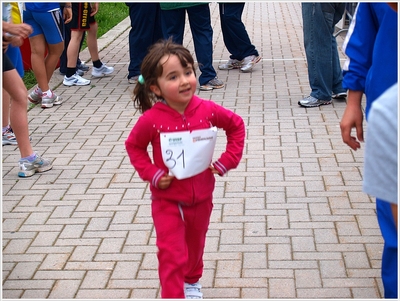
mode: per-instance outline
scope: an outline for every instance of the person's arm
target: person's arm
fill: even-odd
[[[63,16],[64,22],[65,24],[69,23],[72,19],[72,7],[71,2],[66,2],[68,3],[65,3],[63,11]]]
[[[347,105],[341,120],[340,124],[342,139],[348,146],[354,150],[360,149],[360,142],[364,142],[363,131],[363,114],[361,104],[363,93],[364,92],[360,91],[348,90]],[[356,130],[356,137],[352,136],[351,132],[354,127]]]
[[[99,9],[99,3],[97,2],[95,3],[91,3],[91,16],[94,16],[96,13],[97,15],[97,13]]]

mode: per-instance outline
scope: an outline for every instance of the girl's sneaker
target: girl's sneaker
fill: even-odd
[[[203,295],[201,292],[201,287],[202,287],[199,282],[197,282],[192,284],[186,283],[184,283],[184,288],[185,298],[188,299],[203,299]]]
[[[35,154],[35,160],[33,161],[32,162],[24,158],[21,158],[18,163],[19,163],[19,169],[18,176],[21,177],[28,177],[32,176],[36,173],[39,173],[44,172],[49,170],[53,167],[51,162],[42,158],[37,154]]]

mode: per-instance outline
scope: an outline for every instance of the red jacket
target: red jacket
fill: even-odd
[[[166,199],[189,204],[212,198],[215,182],[215,178],[210,169],[190,178],[179,180],[175,178],[167,189],[158,189],[158,182],[163,175],[168,174],[168,170],[163,161],[161,152],[160,133],[204,129],[214,126],[225,131],[227,139],[226,148],[218,160],[212,163],[222,176],[229,170],[237,167],[242,157],[245,137],[245,128],[243,120],[240,116],[211,101],[202,99],[195,95],[190,102],[182,115],[161,101],[157,103],[140,117],[132,130],[125,143],[126,149],[132,164],[142,179],[149,182],[152,195],[152,199]],[[153,160],[152,162],[148,152],[148,146],[151,142],[152,148]]]

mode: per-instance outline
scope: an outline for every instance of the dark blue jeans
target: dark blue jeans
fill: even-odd
[[[242,17],[242,13],[244,9],[245,3],[220,3],[219,6],[220,20],[221,28],[223,36],[224,43],[227,49],[231,54],[230,58],[232,59],[243,60],[245,57],[253,55],[258,56],[259,54],[255,47],[251,42],[244,24],[241,19]]]
[[[321,100],[331,100],[332,93],[336,94],[342,92],[346,92],[342,85],[342,73],[337,46],[336,38],[333,36],[335,25],[339,22],[343,15],[345,7],[345,3],[308,3],[302,3],[303,32],[304,36],[304,45],[307,59],[309,80],[311,91],[310,95]]]
[[[128,68],[128,79],[140,75],[140,70],[141,64],[148,51],[149,47],[163,37],[161,25],[160,7],[158,3],[127,3],[126,4],[129,8],[129,13],[131,24],[131,29],[129,33],[129,48],[130,62]]]
[[[199,81],[200,85],[204,85],[216,77],[216,72],[212,64],[213,58],[213,46],[212,42],[213,38],[213,30],[211,26],[211,21],[209,4],[203,4],[190,7],[170,10],[161,10],[161,12],[164,36],[167,39],[172,36],[174,42],[181,44],[183,44],[183,40],[185,23],[185,18],[186,12],[188,13],[189,21],[194,43],[195,52],[201,74],[199,77]]]

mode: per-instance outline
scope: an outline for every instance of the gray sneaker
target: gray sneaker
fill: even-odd
[[[332,100],[320,100],[310,95],[311,96],[308,96],[298,102],[298,105],[305,107],[317,107],[323,105],[327,105],[332,103]]]
[[[41,102],[42,100],[42,94],[39,94],[36,90],[36,89],[34,90],[33,91],[29,93],[28,98],[31,103],[37,104]]]
[[[205,85],[201,85],[200,88],[200,90],[205,91],[209,91],[215,89],[223,88],[224,87],[224,83],[216,77],[215,78],[211,80],[207,83]]]
[[[246,72],[251,72],[255,64],[259,62],[262,59],[261,56],[260,56],[250,55],[252,56],[248,56],[243,59],[241,68],[239,69],[243,72],[248,73]]]
[[[44,172],[49,170],[53,167],[50,161],[46,160],[42,158],[37,154],[35,153],[36,157],[34,161],[32,162],[29,161],[25,159],[20,159],[18,163],[19,163],[19,169],[18,176],[23,178],[32,176],[36,173],[39,173]]]
[[[227,63],[219,65],[218,68],[221,70],[228,70],[237,69],[241,68],[243,62],[236,59],[229,59]]]
[[[42,102],[41,107],[44,108],[50,108],[54,106],[52,105],[60,105],[63,101],[63,99],[59,96],[57,95],[53,92],[51,92],[51,95],[47,95],[46,93],[43,93],[42,98]]]
[[[2,134],[2,145],[18,145],[18,143],[15,135],[11,127],[8,127],[6,131]],[[30,137],[29,135],[29,140],[32,141],[31,135]]]

